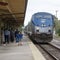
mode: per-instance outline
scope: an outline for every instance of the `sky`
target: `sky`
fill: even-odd
[[[24,23],[24,26],[26,26],[31,19],[31,18],[34,13],[41,12],[48,12],[56,16],[56,10],[57,12],[57,18],[60,19],[60,0],[28,0],[27,8],[26,11]]]

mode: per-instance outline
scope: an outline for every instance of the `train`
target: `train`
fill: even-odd
[[[31,20],[25,28],[25,32],[29,35],[29,37],[38,42],[45,43],[51,42],[53,38],[53,34],[54,26],[54,15],[50,13],[46,12],[36,12],[38,13],[34,13],[32,16]]]

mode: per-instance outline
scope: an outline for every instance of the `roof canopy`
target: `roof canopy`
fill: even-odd
[[[13,20],[15,25],[17,22],[17,25],[22,24],[23,24],[26,10],[27,2],[27,0],[0,0],[0,16],[2,16],[2,18],[5,22],[6,19],[6,21],[10,21],[13,22],[10,20]]]

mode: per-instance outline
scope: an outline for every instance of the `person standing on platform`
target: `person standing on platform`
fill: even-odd
[[[18,45],[22,45],[23,43],[21,41],[23,37],[23,36],[22,32],[19,32],[19,41]]]
[[[15,34],[15,39],[16,43],[18,38],[17,37],[17,36],[19,32],[18,29],[16,29]]]
[[[16,43],[18,43],[18,47],[20,45],[22,45],[21,38],[22,40],[23,35],[20,31],[16,36]]]
[[[7,29],[4,30],[4,32],[5,42],[6,43],[4,44],[9,43],[10,33],[11,32]]]
[[[16,29],[15,33],[15,37],[16,39],[16,35],[19,33],[18,29]]]
[[[10,30],[10,41],[13,42],[14,42],[14,32],[12,28]]]

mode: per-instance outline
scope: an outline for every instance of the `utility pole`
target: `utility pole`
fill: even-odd
[[[56,10],[56,16],[57,18],[57,14],[58,10]]]

